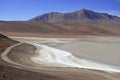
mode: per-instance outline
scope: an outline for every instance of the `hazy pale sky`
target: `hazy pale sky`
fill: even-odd
[[[27,20],[39,15],[44,14],[42,13],[55,12],[66,12],[75,11],[79,10],[83,8],[95,11],[102,12],[110,13],[111,14],[120,16],[120,0],[0,0],[0,20],[5,20],[9,21],[14,20]]]

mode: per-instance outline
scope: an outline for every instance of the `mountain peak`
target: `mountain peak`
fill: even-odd
[[[30,19],[33,21],[44,22],[53,22],[53,23],[57,22],[70,23],[75,23],[73,24],[79,23],[87,25],[86,24],[88,25],[92,23],[101,23],[101,21],[104,21],[106,23],[112,24],[112,22],[115,23],[115,22],[120,23],[120,17],[118,17],[105,13],[95,12],[91,10],[86,9],[82,9],[74,12],[65,13],[53,12],[41,15],[41,16],[33,18],[34,19]]]
[[[79,10],[82,11],[91,11],[87,9],[82,8],[84,9]]]
[[[50,14],[63,14],[59,12],[49,12],[51,13],[47,13]]]
[[[86,9],[82,8],[84,9],[81,9],[77,11],[74,12],[94,12],[94,11]]]

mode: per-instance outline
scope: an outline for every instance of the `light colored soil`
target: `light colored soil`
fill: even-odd
[[[95,70],[82,69],[74,68],[65,68],[57,67],[59,68],[53,67],[46,67],[42,66],[40,67],[39,65],[39,68],[34,68],[37,66],[32,67],[28,67],[31,65],[26,64],[29,66],[25,67],[21,66],[20,68],[24,70],[27,70],[33,72],[37,72],[39,73],[37,74],[42,73],[53,76],[59,77],[66,80],[120,80],[119,77],[120,75],[115,73],[116,74],[112,73],[109,73],[101,71]],[[17,60],[16,57],[10,55],[14,55],[19,54],[22,55],[23,58],[27,53],[28,55],[30,50],[30,52],[34,52],[35,48],[31,45],[25,44],[23,44],[13,49],[9,55],[10,58],[14,60],[16,60],[14,61],[25,65],[27,65],[21,61],[19,62],[18,58]],[[26,48],[24,47],[22,46],[26,46]],[[20,55],[16,55],[18,56]],[[31,49],[32,48],[34,49]],[[19,50],[20,49],[22,50]]]

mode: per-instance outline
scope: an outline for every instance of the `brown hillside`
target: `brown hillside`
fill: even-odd
[[[84,35],[111,35],[116,34],[118,33],[114,33],[119,29],[114,29],[114,32],[112,32],[111,29],[99,27],[89,26],[79,24],[75,24],[59,23],[51,23],[43,22],[27,21],[9,21],[11,22],[7,21],[9,22],[3,21],[1,21],[0,24],[0,32],[8,35],[16,35],[21,36],[19,35],[34,36],[40,36],[49,35],[47,36],[52,35],[59,35],[63,36],[65,35],[74,36],[79,35],[77,36]]]

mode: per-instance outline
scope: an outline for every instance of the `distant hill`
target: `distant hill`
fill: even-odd
[[[120,35],[120,17],[114,16],[106,13],[102,13],[96,12],[89,10],[85,9],[81,9],[81,10],[73,12],[65,13],[53,12],[44,14],[31,19],[27,21],[0,21],[0,32],[8,35],[27,36],[40,36],[53,37],[57,36],[61,37],[65,36],[66,38],[66,35],[72,37],[84,35]]]
[[[44,14],[31,19],[29,20],[32,21],[44,22],[48,22],[57,23],[55,22],[59,23],[57,22],[64,23],[72,23],[74,24],[79,23],[83,25],[96,26],[120,26],[120,17],[115,16],[105,13],[96,12],[89,10],[85,9],[81,9],[81,10],[73,12],[65,13],[53,12]]]
[[[116,33],[115,32],[111,32],[111,30],[107,29],[99,28],[101,27],[88,26],[79,24],[75,24],[61,23],[53,23],[43,22],[27,21],[9,21],[5,22],[7,21],[2,22],[4,21],[0,22],[0,32],[5,34],[7,35],[22,36],[34,36],[38,37],[36,36],[45,37],[43,36],[50,37],[65,37],[63,36],[68,37],[74,37],[84,35],[116,35]]]

